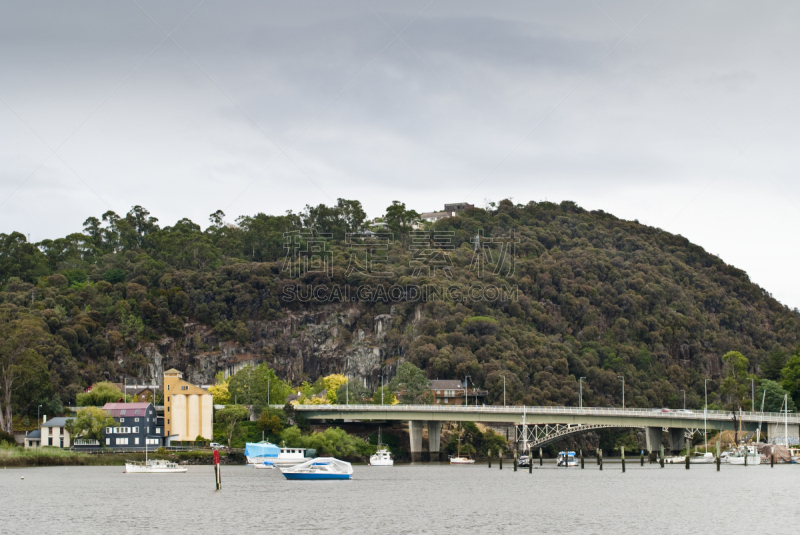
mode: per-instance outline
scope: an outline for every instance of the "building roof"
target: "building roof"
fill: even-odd
[[[106,403],[103,408],[111,417],[140,416],[146,416],[146,412],[149,407],[153,407],[151,403],[141,402],[136,403]]]
[[[420,219],[427,219],[434,218],[438,219],[452,216],[450,212],[442,211],[444,212],[428,212],[420,214]]]
[[[36,429],[38,430],[31,431],[27,433],[26,434],[25,438],[28,439],[34,439],[41,438],[41,433],[40,429]]]
[[[169,375],[170,376],[177,376],[182,378],[183,374],[183,373],[176,369],[172,368],[164,372],[165,376]]]
[[[44,423],[41,427],[62,427],[66,425],[70,421],[74,419],[73,417],[56,417],[51,419]]]
[[[457,380],[431,380],[431,390],[444,390],[463,389],[463,385],[461,381]]]
[[[176,388],[167,392],[170,396],[183,395],[211,395],[208,391],[195,385],[194,385],[183,380],[181,380],[172,386],[176,387]]]

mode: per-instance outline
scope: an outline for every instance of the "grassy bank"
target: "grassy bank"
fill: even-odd
[[[114,453],[92,454],[74,452],[53,447],[29,448],[23,448],[3,443],[0,447],[0,467],[66,466],[123,466],[126,460],[144,461],[145,453]],[[205,450],[162,453],[149,453],[149,459],[165,459],[180,463],[197,464],[213,464],[213,452]],[[244,463],[244,457],[241,453],[222,454],[221,462],[235,464]]]

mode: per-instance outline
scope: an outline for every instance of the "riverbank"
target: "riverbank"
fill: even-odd
[[[10,447],[3,445],[0,449],[0,467],[71,466],[123,466],[127,460],[141,461],[145,460],[145,453],[82,453],[51,447],[30,448]],[[195,465],[213,465],[213,451],[205,450],[170,452],[165,453],[153,452],[148,455],[150,459],[165,459],[182,464]],[[222,464],[245,464],[245,459],[241,452],[221,453],[220,459]]]

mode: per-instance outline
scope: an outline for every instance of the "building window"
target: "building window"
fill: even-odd
[[[170,400],[170,396],[167,396],[167,402],[171,401]]]
[[[139,422],[139,418],[134,418],[134,422]]]
[[[139,437],[135,437],[134,440],[134,444],[137,445],[139,444]]]
[[[52,438],[48,438],[48,445],[51,446],[53,445],[53,440]]]
[[[61,427],[59,429],[59,434],[62,435],[64,434],[64,429],[65,428]]]
[[[64,446],[64,438],[62,438],[64,437],[60,438],[60,447],[63,448]]]
[[[123,438],[119,437],[115,439],[115,444],[118,445],[127,445],[128,443],[128,438],[126,437]]]
[[[120,422],[122,423],[126,420],[124,418],[120,418]]]
[[[146,440],[146,444],[151,445],[158,445],[160,441],[158,438],[147,438]]]
[[[107,427],[106,430],[106,434],[112,434],[113,432],[113,428],[109,427]]]
[[[133,432],[134,434],[138,434],[139,432],[139,427],[137,426],[135,427],[133,427]]]
[[[48,427],[48,432],[51,436],[53,433],[53,428],[51,427],[49,429]]]
[[[172,385],[167,385],[167,390],[170,390],[170,386]]]
[[[168,418],[167,420],[167,424],[169,425],[170,424],[170,420]]]
[[[170,407],[167,407],[167,412],[170,412]]]
[[[106,438],[106,445],[110,445],[110,438]]]
[[[155,433],[157,434],[161,434],[161,428],[158,428],[157,426]]]

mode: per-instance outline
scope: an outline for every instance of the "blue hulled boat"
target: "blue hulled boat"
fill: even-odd
[[[331,457],[319,457],[321,458],[311,459],[298,465],[280,469],[286,479],[295,480],[346,480],[351,479],[353,471],[351,464]]]

